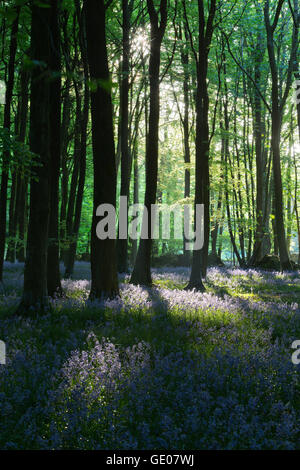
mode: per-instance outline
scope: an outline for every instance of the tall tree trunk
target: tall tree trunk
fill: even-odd
[[[16,207],[17,185],[17,174],[16,170],[11,172],[11,179],[12,179],[10,191],[9,211],[8,238],[6,258],[6,261],[13,263],[15,262],[15,255],[16,233]]]
[[[73,163],[73,171],[72,171],[70,187],[66,215],[66,219],[65,234],[66,234],[62,257],[65,264],[66,265],[67,254],[72,242],[72,236],[76,197],[76,192],[78,184],[79,173],[80,165],[81,143],[81,126],[82,120],[81,97],[78,84],[74,82],[75,91],[76,99],[76,112],[75,123],[74,140]]]
[[[141,109],[139,109],[139,95],[136,104],[136,109],[134,129],[134,136],[132,140],[132,146],[131,153],[132,151],[133,169],[133,203],[138,205],[139,201],[139,175],[138,158],[139,126],[141,114],[142,106],[141,104]],[[134,265],[137,253],[137,240],[133,238],[131,248],[132,246],[131,253],[131,264]]]
[[[298,169],[296,159],[296,155],[295,151],[293,155],[294,171],[294,179],[295,183],[294,190],[294,208],[296,219],[297,228],[298,244],[298,264],[300,264],[300,218],[298,206],[298,199],[299,201],[298,192],[299,191],[298,184]]]
[[[12,24],[10,44],[9,54],[8,75],[5,98],[4,115],[3,127],[9,131],[11,126],[11,105],[13,93],[15,66],[15,59],[17,47],[17,37],[19,22],[20,6],[16,7],[16,16]],[[6,213],[7,207],[7,194],[8,184],[10,151],[5,151],[3,155],[3,159],[0,194],[0,221],[1,219],[0,228],[0,283],[3,279],[3,266],[5,250],[6,226],[7,217]]]
[[[154,205],[156,201],[157,183],[158,167],[158,138],[159,116],[159,81],[160,65],[161,45],[165,30],[167,21],[167,0],[160,0],[160,26],[158,23],[158,15],[154,6],[153,0],[147,0],[148,12],[150,17],[151,29],[150,59],[149,64],[150,96],[150,106],[148,126],[146,154],[146,185],[144,205],[148,214],[143,218],[142,229],[142,233],[146,234],[146,238],[141,238],[131,278],[132,284],[152,285],[151,270],[151,265],[152,234],[151,227],[152,223],[151,210],[151,205]]]
[[[287,82],[285,92],[283,97],[280,101],[279,91],[278,74],[274,45],[274,32],[278,23],[278,19],[282,8],[283,0],[278,0],[275,16],[273,23],[270,23],[269,0],[266,0],[264,10],[264,16],[267,35],[267,45],[272,81],[272,104],[271,108],[272,128],[272,137],[271,141],[273,161],[274,195],[276,232],[281,266],[281,270],[291,270],[291,265],[287,248],[286,238],[283,213],[283,194],[281,170],[280,151],[280,144],[282,117],[284,105],[289,89],[291,85],[290,76],[293,69],[293,56],[296,52],[295,43],[297,48],[298,41],[297,38],[297,32],[294,27],[291,55],[291,60],[292,64],[289,68]]]
[[[236,204],[237,221],[240,247],[241,257],[243,265],[246,265],[245,256],[245,251],[244,228],[244,222],[243,207],[241,191],[242,181],[241,183],[240,160],[240,155],[239,148],[237,140],[237,119],[236,100],[235,100],[233,109],[234,111],[234,144],[236,152],[237,172],[237,189],[235,190]],[[238,93],[238,82],[237,87],[236,93]]]
[[[183,94],[184,92],[184,105],[183,128],[184,150],[185,173],[184,176],[184,198],[190,198],[190,164],[191,160],[190,153],[190,147],[189,138],[190,134],[189,113],[190,108],[189,103],[189,54],[183,50],[181,52],[181,63],[183,67],[184,71]],[[183,245],[183,251],[186,264],[190,259],[190,252],[186,248],[186,239],[184,236]],[[188,39],[187,27],[185,23],[185,38]]]
[[[120,134],[121,142],[121,180],[120,197],[126,197],[126,213],[120,213],[124,210],[120,208],[119,221],[122,221],[123,225],[126,224],[126,234],[123,235],[123,239],[118,237],[117,243],[118,265],[118,272],[128,272],[128,238],[127,234],[128,220],[128,202],[130,182],[130,175],[129,168],[130,164],[129,159],[129,149],[128,114],[129,92],[129,67],[130,45],[129,37],[131,14],[131,2],[129,6],[128,0],[122,0],[123,23],[122,28],[123,33],[122,44],[123,51],[122,64],[121,91],[120,109],[121,117],[121,130]]]
[[[229,195],[229,180],[228,176],[229,166],[231,170],[232,179],[233,177],[232,166],[230,162],[229,137],[229,123],[228,100],[228,95],[227,90],[226,81],[225,79],[224,108],[224,128],[221,122],[221,131],[225,131],[225,134],[222,140],[225,142],[221,144],[224,149],[224,169],[225,191],[225,203],[227,218],[227,222],[230,239],[234,255],[235,255],[241,267],[245,267],[241,256],[238,250],[235,239],[235,231],[232,225],[230,206]],[[224,73],[226,77],[226,65],[224,61]],[[235,190],[233,187],[233,194]]]
[[[201,277],[206,277],[208,251],[210,233],[209,180],[209,126],[208,119],[209,103],[207,83],[208,57],[214,28],[213,24],[216,11],[216,0],[211,1],[207,20],[205,21],[204,3],[203,0],[198,0],[199,33],[198,42],[199,49],[197,64],[197,86],[196,109],[196,167],[195,171],[196,175],[195,180],[195,214],[197,205],[204,204],[204,246],[200,249],[194,249],[193,253],[191,274],[187,289],[195,289],[201,291],[205,290]]]
[[[49,236],[47,266],[47,277],[48,295],[52,296],[61,294],[62,290],[60,278],[59,257],[59,179],[61,159],[61,139],[60,135],[61,123],[61,79],[60,75],[61,69],[60,36],[58,0],[51,0],[51,22],[50,26],[51,36],[51,43],[50,66],[52,75],[50,85],[50,109],[49,113],[50,125],[49,129],[50,135],[50,163],[51,167],[50,172],[50,204],[49,227]]]
[[[256,88],[254,86],[254,101],[253,105],[254,123],[255,150],[256,162],[256,220],[255,239],[252,257],[249,263],[250,265],[254,265],[263,258],[266,253],[264,251],[264,243],[263,245],[265,226],[264,222],[265,216],[264,211],[265,209],[266,185],[265,168],[265,156],[263,144],[264,140],[263,137],[265,134],[264,124],[262,116],[262,107],[261,98]],[[254,68],[255,66],[255,82],[258,88],[260,88],[261,80],[261,72],[264,53],[263,40],[260,34],[257,42]]]
[[[116,249],[116,244],[114,239],[107,238],[103,240],[98,239],[96,232],[97,221],[96,210],[102,204],[109,204],[116,208],[116,167],[113,128],[111,94],[103,84],[109,82],[109,75],[106,42],[105,25],[105,6],[103,0],[84,0],[87,41],[87,46],[90,77],[97,87],[96,91],[91,91],[92,136],[93,146],[94,180],[93,215],[91,234],[91,290],[90,295],[91,299],[107,297],[112,297],[118,294],[118,283]]]
[[[65,273],[65,277],[71,277],[73,273],[77,248],[77,244],[81,218],[82,205],[84,192],[86,169],[86,156],[87,134],[87,129],[89,113],[89,100],[88,77],[88,67],[86,51],[86,37],[84,25],[82,19],[79,1],[76,1],[76,8],[80,26],[80,41],[81,53],[83,64],[85,81],[84,92],[84,100],[83,109],[81,115],[80,130],[81,128],[80,137],[79,170],[78,186],[76,198],[74,219],[71,236],[70,246],[66,254],[65,263],[66,268]]]
[[[66,247],[66,225],[68,197],[68,171],[67,166],[68,146],[69,140],[68,125],[70,121],[71,109],[71,98],[69,89],[71,84],[71,80],[69,76],[68,76],[65,83],[65,94],[63,100],[62,125],[61,123],[61,195],[60,218],[60,230],[61,252],[61,259],[63,259]]]
[[[15,250],[16,246],[17,214],[16,216],[17,204],[17,196],[18,176],[18,172],[15,168],[11,170],[11,182],[9,204],[9,214],[8,233],[8,237],[6,257],[6,261],[13,263],[15,262],[16,254]],[[15,115],[14,135],[18,135],[19,130],[20,110],[20,100],[18,96],[18,100],[17,109]]]
[[[139,201],[139,178],[138,159],[138,155],[137,140],[133,149],[133,203],[138,205]],[[132,245],[131,260],[133,265],[134,265],[137,253],[137,240],[133,239],[132,241]]]
[[[23,295],[17,313],[22,315],[32,312],[39,312],[48,311],[49,305],[47,286],[47,264],[48,228],[50,205],[49,191],[50,187],[50,138],[49,115],[50,111],[49,74],[49,67],[51,51],[51,40],[49,26],[51,22],[52,8],[44,8],[33,4],[32,9],[31,44],[31,57],[35,64],[32,71],[31,82],[30,111],[30,149],[36,156],[36,161],[38,165],[33,168],[36,177],[31,179],[30,194],[30,210],[27,245],[27,253],[24,274],[24,284]]]
[[[79,161],[79,174],[74,216],[74,221],[72,221],[72,229],[70,235],[70,243],[65,256],[65,277],[67,278],[71,277],[73,273],[76,254],[78,237],[80,225],[85,180],[86,170],[86,139],[89,108],[89,92],[86,83],[85,88],[84,106],[82,111],[81,134],[80,148]]]
[[[16,212],[18,232],[18,236],[16,248],[16,257],[19,262],[25,262],[25,227],[27,220],[27,205],[28,177],[18,173],[17,193]],[[23,65],[20,77],[21,86],[20,95],[20,108],[19,131],[19,141],[25,143],[26,139],[27,120],[28,112],[28,96],[29,74]]]

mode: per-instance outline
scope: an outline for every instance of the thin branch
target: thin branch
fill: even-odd
[[[276,11],[273,23],[271,27],[272,31],[274,32],[277,26],[279,18],[282,8],[284,1],[285,0],[279,0]]]
[[[224,36],[226,40],[227,46],[229,53],[236,64],[250,80],[252,82],[260,96],[262,100],[270,114],[271,114],[271,109],[269,105],[266,101],[262,93],[257,85],[251,76],[247,71],[237,60],[231,50],[228,38],[226,34],[222,31],[221,32],[223,36]]]
[[[106,11],[108,9],[111,4],[112,4],[114,0],[107,0],[107,2],[106,2],[104,7]]]
[[[299,20],[296,18],[295,13],[291,4],[291,2],[292,1],[288,0],[289,7],[291,12],[295,28],[298,28],[299,26]],[[298,16],[299,18],[299,15]]]
[[[198,67],[198,56],[194,46],[193,39],[189,24],[187,16],[185,0],[183,0],[183,5],[185,22],[188,34],[190,41],[191,48],[194,56],[197,67]]]

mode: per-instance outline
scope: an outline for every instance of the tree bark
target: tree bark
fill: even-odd
[[[126,226],[128,229],[128,202],[130,182],[130,174],[129,169],[130,165],[129,158],[129,143],[128,120],[129,87],[129,66],[130,46],[129,35],[130,31],[131,9],[132,3],[129,4],[128,0],[122,0],[123,23],[122,28],[123,33],[122,42],[123,53],[122,62],[121,93],[120,107],[121,119],[120,125],[121,125],[120,133],[121,143],[121,181],[120,196],[127,198],[127,205],[126,214],[119,214],[119,220],[126,217]],[[125,238],[118,238],[117,243],[118,265],[118,272],[128,272],[128,237]]]
[[[43,8],[33,4],[32,9],[31,42],[31,57],[35,62],[31,77],[30,116],[30,149],[35,154],[38,165],[33,168],[35,178],[31,180],[30,191],[30,210],[27,245],[27,253],[24,272],[24,284],[23,295],[17,313],[25,315],[34,312],[42,313],[49,310],[49,303],[47,285],[47,264],[48,228],[50,205],[49,191],[50,185],[50,137],[49,114],[50,110],[49,75],[49,67],[51,52],[51,40],[49,26],[51,20],[52,8]]]
[[[75,214],[75,209],[76,193],[78,185],[79,173],[80,169],[81,147],[81,126],[82,120],[81,97],[78,84],[74,80],[74,84],[76,99],[76,114],[75,121],[74,140],[73,163],[73,171],[72,171],[70,187],[66,213],[65,237],[62,257],[66,267],[67,254],[72,242],[73,223]]]
[[[209,191],[209,130],[208,118],[209,104],[207,82],[208,56],[214,28],[213,24],[216,10],[216,0],[211,1],[207,20],[205,20],[204,4],[203,0],[198,0],[199,33],[198,42],[197,79],[196,114],[196,147],[195,192],[195,212],[197,204],[204,204],[204,244],[203,248],[193,251],[191,274],[187,289],[195,289],[201,291],[205,290],[202,280],[206,275],[210,232],[210,211],[209,202],[210,198]]]
[[[90,78],[97,88],[91,91],[92,134],[93,148],[94,178],[93,215],[91,234],[91,285],[90,300],[118,295],[118,283],[116,249],[116,244],[114,239],[101,240],[97,238],[96,229],[97,222],[96,209],[102,204],[107,203],[116,208],[116,167],[113,128],[111,94],[105,85],[109,84],[109,77],[105,28],[105,8],[103,0],[84,0],[87,40],[87,48]]]
[[[68,76],[65,83],[66,92],[63,100],[62,125],[61,126],[61,196],[60,219],[60,232],[61,252],[60,256],[62,260],[65,252],[66,246],[66,225],[68,197],[68,171],[67,167],[68,147],[70,137],[68,131],[68,125],[70,121],[71,109],[71,100],[69,88],[70,88],[71,80]]]
[[[266,190],[265,185],[266,181],[265,174],[265,156],[263,144],[264,139],[262,137],[265,133],[264,124],[262,116],[262,110],[261,99],[256,88],[254,88],[254,104],[253,108],[254,116],[254,129],[255,145],[256,167],[256,220],[255,239],[253,251],[253,254],[249,263],[250,265],[254,265],[264,257],[265,253],[263,247],[263,243],[265,227],[264,221],[265,217],[264,211],[265,207]],[[257,44],[255,62],[255,82],[260,89],[261,77],[261,65],[263,61],[264,50],[262,38],[259,36]]]
[[[18,175],[17,192],[17,203],[16,211],[18,235],[16,247],[16,257],[19,262],[25,262],[25,237],[27,218],[27,208],[28,178],[21,174]],[[25,68],[23,67],[21,71],[20,80],[21,84],[20,99],[21,100],[20,107],[19,134],[19,141],[25,143],[26,139],[28,108],[28,103],[29,95],[28,97],[29,74]]]
[[[3,127],[9,131],[11,126],[11,105],[13,93],[15,66],[15,59],[17,47],[17,37],[19,22],[20,6],[16,7],[16,16],[13,22],[11,33],[9,54],[8,75],[5,98],[4,115]],[[8,187],[9,167],[10,151],[5,151],[3,155],[3,159],[0,194],[0,218],[1,222],[0,227],[0,283],[3,279],[3,268],[5,249],[6,230],[7,218],[6,212],[7,208],[7,193]]]
[[[50,136],[50,204],[49,227],[49,237],[47,263],[47,278],[48,296],[62,295],[62,288],[60,278],[59,255],[59,180],[61,161],[61,137],[60,135],[61,125],[61,61],[60,42],[59,13],[58,0],[51,0],[51,22],[50,26],[51,42],[50,66],[52,75],[50,83],[50,107],[49,114],[50,124],[49,128]]]
[[[181,52],[181,63],[183,67],[184,73],[183,91],[184,97],[184,109],[183,122],[184,156],[185,167],[184,180],[184,198],[190,198],[190,164],[191,160],[190,153],[189,137],[190,135],[189,112],[190,108],[189,97],[189,72],[188,68],[189,62],[189,54],[183,50]],[[183,245],[183,251],[186,264],[190,259],[190,252],[186,248],[186,239],[184,236]],[[188,34],[186,24],[185,25],[185,38],[188,39]]]
[[[264,13],[265,24],[267,35],[267,45],[272,81],[272,105],[271,109],[272,127],[272,137],[271,141],[273,161],[274,197],[275,223],[281,268],[283,270],[288,270],[292,269],[287,248],[283,211],[283,194],[281,168],[280,153],[280,141],[281,133],[282,115],[284,104],[284,99],[291,83],[287,79],[286,89],[283,97],[280,101],[279,93],[278,76],[278,70],[276,60],[274,45],[274,34],[278,21],[283,2],[279,0],[277,5],[275,17],[273,23],[270,22],[269,9],[269,0],[266,0],[265,4]],[[294,30],[291,58],[294,53],[295,30]],[[298,42],[296,38],[296,44]]]
[[[151,269],[151,259],[152,239],[151,226],[152,222],[151,211],[151,205],[155,204],[156,200],[158,167],[158,138],[159,116],[159,81],[160,65],[161,45],[167,22],[167,0],[160,0],[160,26],[158,23],[158,15],[154,6],[153,0],[147,0],[148,12],[150,17],[151,29],[151,39],[149,69],[150,91],[150,104],[147,139],[146,156],[146,185],[144,205],[147,211],[147,217],[143,217],[143,222],[142,233],[148,234],[146,238],[141,238],[131,278],[131,283],[152,286]],[[147,231],[144,225],[146,219],[147,221]]]
[[[81,53],[84,71],[85,84],[84,87],[84,100],[83,109],[81,113],[80,130],[80,142],[79,165],[79,170],[78,185],[76,197],[75,210],[71,236],[70,246],[66,254],[65,264],[66,268],[65,273],[65,277],[71,277],[73,273],[77,248],[77,244],[80,225],[83,198],[86,172],[86,156],[87,134],[87,129],[89,113],[89,100],[88,77],[88,67],[86,51],[86,37],[84,25],[82,21],[80,6],[79,2],[77,0],[76,5],[77,14],[80,25],[80,41]]]

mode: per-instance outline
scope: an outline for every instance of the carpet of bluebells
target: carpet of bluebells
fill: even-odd
[[[91,303],[88,299],[90,284],[89,264],[77,263],[73,280],[63,280],[65,297],[52,300],[52,312],[46,315],[23,318],[13,315],[21,296],[23,265],[5,263],[5,284],[0,286],[0,337],[7,345],[7,364],[0,367],[0,449],[282,449],[300,449],[300,367],[292,363],[292,342],[300,338],[300,272],[283,273],[231,268],[211,268],[206,279],[206,294],[184,291],[189,273],[187,268],[159,269],[153,271],[154,287],[150,289],[130,285],[128,275],[120,275],[120,298],[108,301]]]

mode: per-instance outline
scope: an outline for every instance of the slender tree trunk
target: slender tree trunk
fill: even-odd
[[[49,191],[50,181],[50,137],[49,114],[50,110],[49,75],[49,66],[51,51],[51,40],[49,28],[53,8],[44,8],[33,4],[32,9],[31,50],[31,56],[35,63],[31,78],[30,117],[30,147],[32,152],[36,154],[36,160],[38,165],[33,168],[36,178],[31,180],[30,195],[30,213],[28,230],[27,251],[24,274],[24,286],[22,299],[17,312],[19,314],[28,314],[32,312],[39,312],[48,311],[49,307],[47,284],[47,264],[48,228],[50,205]]]
[[[211,0],[207,21],[205,21],[204,4],[203,0],[198,0],[199,33],[198,42],[199,49],[197,64],[197,86],[196,109],[196,151],[195,206],[195,214],[197,205],[204,204],[204,245],[202,249],[198,249],[193,251],[191,274],[187,289],[195,289],[201,291],[205,290],[201,278],[206,276],[210,231],[210,226],[209,163],[209,128],[208,119],[209,103],[207,83],[208,57],[214,28],[213,24],[216,10],[216,0]]]
[[[272,127],[272,136],[271,143],[272,147],[273,165],[274,191],[274,201],[275,217],[277,241],[279,250],[280,262],[282,270],[291,270],[291,265],[287,248],[283,212],[283,194],[281,170],[280,151],[280,144],[282,117],[283,103],[280,104],[278,78],[278,71],[276,61],[274,46],[274,33],[277,23],[275,22],[277,17],[276,15],[272,25],[270,24],[269,9],[269,0],[266,0],[265,4],[264,13],[265,23],[267,35],[267,45],[272,81],[272,105],[271,109]],[[283,2],[279,0],[278,3],[276,13],[279,12]]]
[[[235,190],[236,200],[237,223],[238,227],[239,241],[242,261],[243,265],[246,265],[245,256],[245,251],[244,228],[244,219],[242,198],[241,191],[242,182],[241,181],[240,162],[240,158],[239,147],[237,141],[237,118],[236,101],[235,99],[234,110],[234,143],[236,151],[237,173],[237,189]],[[238,89],[238,83],[237,86]]]
[[[265,230],[264,219],[265,197],[265,164],[264,160],[263,135],[265,134],[264,123],[262,117],[262,110],[261,99],[256,88],[254,90],[254,127],[255,145],[256,167],[256,222],[255,239],[253,253],[249,264],[254,265],[263,258],[265,254],[263,248],[264,228]],[[255,82],[260,89],[261,75],[261,66],[263,59],[264,48],[262,46],[263,42],[261,36],[258,40],[256,49],[255,72]]]
[[[123,23],[122,27],[123,33],[122,43],[123,51],[122,66],[121,89],[121,103],[120,101],[121,119],[121,180],[120,197],[127,197],[126,210],[126,214],[119,214],[119,219],[126,223],[126,227],[128,227],[128,202],[130,182],[130,175],[129,168],[130,164],[129,159],[129,142],[128,119],[129,87],[129,67],[130,45],[129,37],[131,14],[131,7],[128,2],[128,0],[122,0]],[[128,272],[128,237],[124,238],[118,238],[117,242],[118,264],[118,272]]]
[[[60,278],[59,257],[59,178],[61,162],[61,138],[60,134],[61,124],[61,79],[60,75],[61,69],[60,36],[58,0],[51,0],[51,59],[49,64],[51,71],[55,78],[52,77],[50,84],[50,109],[49,113],[50,125],[50,163],[51,167],[50,182],[50,204],[49,227],[49,236],[47,266],[47,277],[48,295],[52,296],[61,294],[62,290]]]
[[[221,260],[222,254],[222,238],[224,227],[225,209],[225,204],[223,204],[221,219],[220,223],[219,234],[219,241],[218,252],[218,256]]]
[[[225,80],[225,86],[224,109],[224,128],[225,132],[224,141],[224,160],[225,192],[225,203],[227,218],[227,222],[230,239],[234,255],[235,255],[241,267],[244,267],[243,261],[241,256],[238,250],[235,239],[235,231],[232,225],[230,206],[229,195],[229,182],[228,173],[229,161],[230,157],[229,144],[229,136],[228,138],[229,130],[229,123],[228,102],[228,98],[226,84]],[[224,63],[224,71],[226,76],[226,69]],[[223,130],[223,126],[221,124],[221,130]]]
[[[181,61],[184,71],[184,81],[183,83],[184,101],[183,132],[184,144],[184,160],[185,164],[184,185],[184,198],[190,198],[190,161],[191,163],[189,136],[190,136],[189,111],[189,72],[188,68],[189,64],[189,54],[183,50],[181,52]],[[190,252],[186,248],[186,239],[184,236],[183,245],[183,251],[186,264],[190,259]],[[188,35],[185,24],[185,36],[187,40]]]
[[[80,166],[81,142],[81,124],[82,120],[81,97],[78,85],[74,82],[75,87],[76,101],[76,111],[75,124],[74,141],[73,164],[73,171],[72,171],[70,187],[66,213],[66,217],[65,234],[66,234],[62,257],[65,265],[66,266],[67,253],[72,243],[73,229],[73,224],[75,213],[76,191],[77,191]]]
[[[15,68],[15,59],[17,47],[17,37],[19,22],[20,7],[16,7],[16,16],[12,24],[10,44],[9,54],[8,75],[5,98],[4,115],[3,127],[10,131],[11,123],[11,105],[13,92]],[[8,187],[9,165],[10,155],[9,151],[4,151],[3,158],[0,193],[0,221],[1,219],[0,228],[0,283],[3,279],[3,266],[5,250],[6,226],[7,217],[6,213],[7,207],[7,193]]]
[[[81,52],[84,70],[85,83],[84,94],[84,101],[80,125],[81,130],[79,162],[79,171],[78,186],[76,198],[74,219],[71,238],[70,246],[66,254],[66,259],[65,263],[66,267],[65,273],[65,277],[71,277],[73,273],[77,247],[78,237],[80,225],[85,182],[86,170],[86,156],[87,134],[87,129],[89,113],[89,100],[88,77],[88,66],[86,52],[86,37],[84,25],[80,20],[80,40]],[[76,1],[77,15],[81,20],[80,7],[80,3]]]
[[[28,188],[28,178],[21,175],[18,181],[17,204],[16,212],[17,216],[18,234],[16,249],[16,257],[19,262],[25,262],[25,238],[27,218],[27,210],[28,202],[27,204]]]
[[[65,278],[71,277],[73,273],[76,254],[78,237],[80,225],[85,180],[86,170],[86,140],[89,106],[89,92],[86,84],[85,89],[84,105],[82,114],[81,133],[81,137],[79,161],[79,171],[78,186],[76,198],[74,218],[70,244],[65,257]]]
[[[133,150],[133,179],[134,177],[133,186],[133,203],[138,205],[139,201],[139,175],[138,162],[137,143],[134,145],[136,145],[134,149]],[[132,242],[132,251],[131,256],[132,264],[134,265],[137,253],[137,240],[133,239]]]
[[[213,229],[211,232],[211,251],[213,255],[217,255],[217,242],[219,227],[219,222],[221,213],[222,205],[222,195],[223,191],[224,190],[220,189],[218,197],[216,212],[216,215]]]
[[[13,263],[15,262],[15,255],[16,233],[16,206],[17,184],[17,172],[14,170],[11,175],[12,182],[10,190],[9,213],[8,236],[7,250],[6,257],[6,261]]]
[[[11,170],[11,182],[9,204],[9,214],[8,233],[8,237],[6,257],[6,261],[14,263],[16,258],[16,253],[15,249],[16,247],[17,213],[16,215],[17,207],[17,198],[18,176],[18,172],[15,168]],[[18,96],[18,102],[15,117],[14,134],[18,135],[19,130],[20,110],[20,100]]]
[[[116,249],[116,244],[114,239],[101,240],[97,238],[96,230],[97,222],[96,209],[102,204],[109,204],[115,208],[116,204],[116,167],[114,143],[111,94],[101,84],[109,81],[109,77],[105,28],[105,8],[103,0],[84,0],[86,25],[88,60],[91,80],[95,82],[97,89],[91,93],[92,135],[93,146],[94,180],[93,215],[91,234],[91,299],[107,297],[112,297],[118,294],[118,283]]]
[[[69,142],[68,125],[70,121],[71,109],[71,98],[69,89],[71,84],[71,80],[68,76],[65,83],[66,92],[63,101],[62,123],[61,126],[61,195],[60,218],[60,231],[61,253],[61,259],[63,259],[66,247],[66,225],[68,197],[68,171],[67,167],[68,145]]]
[[[27,204],[28,182],[28,178],[21,174],[18,175],[17,192],[17,203],[16,212],[18,232],[18,236],[16,250],[16,256],[18,261],[23,262],[25,261],[25,227],[27,220]],[[29,74],[23,65],[20,77],[21,86],[20,97],[21,102],[20,105],[19,137],[20,142],[25,143],[26,139],[27,122],[28,112],[28,96]]]
[[[148,9],[151,25],[151,39],[149,69],[150,91],[150,106],[148,126],[146,154],[146,185],[144,206],[147,212],[146,217],[143,216],[142,233],[148,234],[146,238],[141,238],[131,278],[132,284],[152,285],[151,270],[151,266],[152,232],[151,227],[152,223],[151,210],[151,205],[155,204],[156,200],[158,167],[158,138],[159,116],[159,81],[160,63],[161,45],[165,30],[167,21],[167,4],[166,0],[160,0],[160,17],[161,15],[160,27],[158,24],[158,16],[152,0],[147,0]]]
[[[139,105],[139,97],[136,104],[135,128],[132,148],[133,170],[133,203],[138,205],[139,201],[139,178],[138,157],[138,149],[139,127],[140,118],[141,112],[140,114],[138,103]],[[137,239],[132,239],[131,261],[132,265],[134,265],[137,253]]]
[[[299,201],[298,194],[298,169],[296,160],[296,156],[295,151],[293,157],[294,169],[294,179],[295,183],[294,190],[294,201],[295,199],[294,205],[295,203],[294,208],[296,219],[297,228],[298,244],[298,264],[300,264],[300,219],[298,205],[298,199]]]

